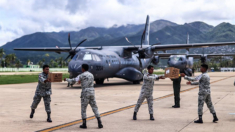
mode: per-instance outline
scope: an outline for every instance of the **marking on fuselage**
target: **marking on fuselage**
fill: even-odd
[[[52,127],[37,131],[35,132],[49,132],[53,131],[67,127],[77,124],[82,123],[82,121],[84,120],[80,119],[78,120],[77,120],[67,123]],[[131,105],[117,109],[102,113],[103,114],[100,114],[101,117],[113,114],[119,112],[129,109],[133,108],[137,105],[136,104],[132,104],[134,105]],[[167,98],[173,96],[174,96],[173,92],[172,94],[169,94],[161,97],[155,98],[152,100],[156,101]],[[197,87],[194,87],[180,91],[180,93],[183,93],[194,89],[199,88],[199,86],[195,86]],[[211,84],[214,83],[224,80],[228,79],[229,78],[233,77],[235,76],[231,76],[218,80],[211,82]],[[90,116],[92,117],[88,117],[87,120],[87,121],[97,118],[94,116]],[[146,101],[141,104],[147,104],[147,101]]]
[[[77,64],[75,64],[74,66],[74,70],[75,68]]]

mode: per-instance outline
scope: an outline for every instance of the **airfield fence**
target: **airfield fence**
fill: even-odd
[[[235,72],[235,68],[220,68],[221,72]]]
[[[0,72],[41,72],[42,70],[42,68],[0,68]],[[50,68],[50,71],[53,72],[68,72],[68,68]]]

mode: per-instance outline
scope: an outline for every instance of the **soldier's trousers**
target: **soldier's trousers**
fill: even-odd
[[[214,107],[211,100],[211,95],[209,94],[199,94],[198,99],[198,115],[203,115],[203,111],[204,101],[207,105],[207,106],[209,109],[211,113],[215,113]]]
[[[180,105],[180,96],[181,82],[181,77],[177,78],[179,79],[173,79],[173,85],[174,95],[175,101],[175,105]]]
[[[139,96],[139,98],[135,107],[134,112],[138,112],[138,111],[144,100],[146,98],[148,104],[149,114],[153,114],[153,99],[152,92],[142,92],[142,90]]]
[[[82,92],[81,99],[81,111],[82,119],[86,119],[87,118],[86,113],[87,105],[90,104],[90,106],[91,106],[94,113],[96,117],[96,118],[100,117],[100,115],[98,111],[98,108],[96,103],[95,96],[94,88],[87,88]]]
[[[51,110],[50,105],[51,99],[50,95],[44,96],[42,96],[35,94],[34,99],[33,97],[33,102],[31,106],[32,109],[36,109],[41,100],[42,97],[44,101],[44,104],[46,112],[49,112],[50,114]]]

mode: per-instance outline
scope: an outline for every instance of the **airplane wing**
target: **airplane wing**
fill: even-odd
[[[210,57],[225,56],[235,56],[235,54],[231,54],[233,53],[229,54],[208,54],[205,56]]]
[[[206,57],[207,55],[207,58],[213,57],[224,56],[235,56],[235,54],[231,54],[233,53],[229,54],[205,54]],[[204,54],[188,54],[187,57],[195,57],[193,58],[198,59],[202,57],[203,55]]]
[[[194,57],[196,59],[202,58],[200,57],[204,55],[201,54],[187,54],[187,57]]]
[[[185,55],[187,54],[183,54],[171,53],[158,53],[153,55],[160,57],[158,58],[168,58],[172,55]]]
[[[153,46],[150,48],[154,51],[163,51],[170,50],[181,49],[196,48],[201,48],[215,46],[222,46],[231,45],[235,45],[235,42],[220,42],[216,43],[202,43],[186,44],[174,44],[158,45]]]
[[[69,52],[71,50],[70,47],[59,47],[61,48],[53,47],[28,47],[26,48],[14,48],[14,50],[18,50],[29,51],[41,51],[56,52]],[[100,49],[100,47],[79,47],[76,49]],[[74,49],[73,47],[72,49]]]

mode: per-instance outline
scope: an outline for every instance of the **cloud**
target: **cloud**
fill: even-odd
[[[0,42],[0,46],[6,43],[27,34],[30,34],[35,32],[70,31],[76,31],[90,26],[101,27],[110,27],[115,24],[119,25],[134,24],[144,24],[146,15],[149,14],[151,22],[158,19],[164,19],[181,24],[196,21],[203,21],[214,26],[224,21],[234,24],[234,20],[235,16],[234,11],[234,2],[230,0],[189,0],[148,0],[86,0],[65,0],[61,1],[55,0],[20,0],[22,1],[13,0],[9,1],[5,0],[1,0],[0,3]]]

